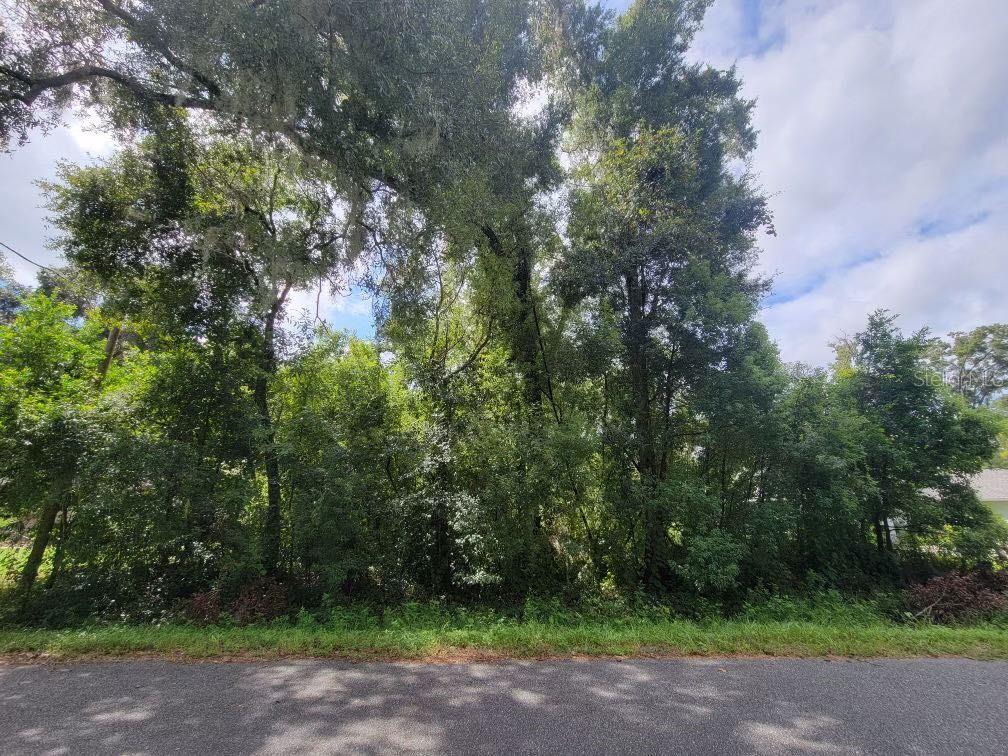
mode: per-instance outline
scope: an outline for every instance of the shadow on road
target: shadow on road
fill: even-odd
[[[722,753],[1006,753],[1008,746],[1005,693],[1008,688],[1008,664],[945,660],[863,662],[796,660],[639,660],[457,665],[347,664],[316,661],[184,664],[155,661],[0,667],[0,751],[4,753],[120,753],[459,752],[559,752],[570,753],[675,751]]]

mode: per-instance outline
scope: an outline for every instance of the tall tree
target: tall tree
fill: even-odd
[[[143,113],[165,106],[185,107],[231,126],[265,132],[287,140],[303,153],[320,157],[342,176],[357,215],[370,203],[382,204],[390,193],[404,198],[449,230],[461,218],[461,235],[500,259],[510,294],[500,303],[515,362],[524,375],[529,398],[536,398],[543,381],[534,330],[534,297],[537,231],[531,214],[535,192],[553,188],[553,147],[563,109],[548,107],[546,117],[528,125],[517,114],[522,94],[551,73],[569,68],[565,53],[590,46],[597,33],[599,13],[575,0],[480,2],[437,0],[404,10],[394,1],[361,4],[285,0],[269,3],[209,3],[198,0],[152,3],[135,0],[78,0],[72,3],[26,2],[10,10],[6,23],[15,31],[0,41],[0,134],[24,140],[33,125],[49,125],[70,102],[99,107],[124,126],[144,125]],[[445,206],[464,201],[466,214]]]
[[[481,138],[511,104],[512,91],[529,56],[529,6],[522,0],[486,4],[455,0],[435,0],[405,11],[398,2],[306,2],[296,0],[262,3],[179,0],[153,3],[140,0],[76,0],[64,3],[33,1],[8,5],[0,45],[0,130],[6,138],[25,138],[32,126],[52,123],[68,103],[95,105],[117,114],[121,123],[133,120],[128,111],[175,105],[282,136],[361,182],[375,180],[406,192],[420,192],[481,151]]]
[[[281,473],[270,401],[270,385],[277,373],[280,324],[291,293],[331,282],[353,261],[355,246],[348,230],[349,211],[339,205],[337,187],[328,171],[314,172],[296,155],[254,137],[223,140],[192,135],[180,120],[102,166],[64,170],[63,182],[50,187],[56,224],[64,233],[61,244],[70,259],[101,277],[110,294],[106,306],[127,316],[157,323],[163,333],[206,349],[239,340],[250,364],[246,375],[259,418],[259,447],[268,494],[262,545],[262,562],[269,573],[278,567],[281,533]]]
[[[82,457],[97,424],[95,408],[100,394],[95,382],[104,342],[100,321],[94,318],[75,324],[73,308],[39,292],[26,298],[10,326],[0,329],[0,453],[0,505],[5,511],[35,523],[32,544],[19,580],[19,587],[26,596],[35,582],[59,514],[66,511]]]
[[[608,44],[581,105],[575,145],[586,152],[570,221],[571,253],[558,271],[557,284],[573,300],[589,298],[616,314],[622,346],[620,381],[610,384],[620,393],[614,400],[625,414],[628,459],[632,461],[643,521],[643,573],[646,584],[657,588],[668,574],[668,520],[657,493],[678,453],[685,451],[691,400],[747,329],[766,284],[752,275],[756,232],[770,223],[766,205],[749,176],[730,172],[729,161],[746,157],[755,144],[749,121],[750,104],[740,98],[735,74],[687,64],[684,55],[707,4],[642,0],[634,4],[609,33]]]

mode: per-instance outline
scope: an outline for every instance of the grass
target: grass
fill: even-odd
[[[178,625],[116,625],[70,630],[0,629],[0,655],[65,658],[149,655],[194,659],[229,658],[333,657],[360,660],[459,660],[502,657],[525,658],[588,656],[658,656],[925,657],[959,656],[980,659],[1008,659],[1008,628],[993,625],[956,628],[927,625],[909,626],[883,622],[857,624],[798,621],[737,620],[698,622],[675,619],[585,619],[575,622],[530,621],[480,615],[461,622],[400,622],[360,628],[340,624],[305,622],[236,627]]]
[[[4,591],[15,585],[30,552],[30,546],[18,546],[0,543],[0,591]],[[40,574],[47,575],[51,556],[47,554],[47,558],[40,568]],[[4,524],[0,522],[0,528]]]

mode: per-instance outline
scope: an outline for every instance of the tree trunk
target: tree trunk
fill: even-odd
[[[628,342],[627,346],[634,411],[635,432],[637,437],[638,457],[638,466],[641,476],[653,477],[655,473],[655,460],[650,399],[650,392],[646,344],[647,339],[646,326],[644,319],[644,297],[643,284],[636,270],[631,274],[626,276],[628,299],[629,321],[627,331]]]
[[[518,308],[515,319],[515,341],[516,355],[524,376],[526,400],[530,409],[534,412],[540,411],[543,393],[543,383],[538,358],[536,316],[533,310],[531,273],[532,269],[531,251],[528,245],[520,242],[517,247],[515,267],[513,278]]]
[[[47,582],[47,589],[53,586],[61,571],[64,558],[67,535],[68,523],[68,507],[65,501],[60,511],[58,534],[54,552],[52,569]]]
[[[539,363],[537,321],[532,294],[533,253],[523,231],[516,233],[513,239],[514,249],[509,251],[493,228],[486,223],[482,229],[492,253],[502,259],[513,258],[512,283],[516,306],[508,324],[511,342],[510,346],[512,357],[522,376],[526,402],[532,412],[540,411],[544,388],[542,370]]]
[[[665,571],[666,551],[666,530],[663,517],[657,506],[657,492],[658,474],[653,433],[648,359],[647,354],[647,326],[645,320],[644,306],[646,295],[646,284],[637,268],[625,275],[628,311],[627,338],[627,349],[634,414],[634,422],[637,445],[637,465],[641,480],[643,498],[644,554],[644,584],[650,591],[660,590]]]
[[[50,496],[39,518],[31,550],[22,572],[19,584],[20,591],[26,597],[31,590],[36,580],[40,566],[50,539],[54,524],[61,509],[66,488],[65,484],[61,481],[55,484]]]
[[[274,575],[278,570],[281,534],[281,501],[279,460],[275,442],[275,432],[268,403],[268,376],[257,379],[255,390],[255,400],[260,417],[263,434],[263,457],[264,471],[267,483],[267,505],[262,544],[262,564],[267,574]]]
[[[432,599],[449,595],[452,590],[454,571],[453,567],[454,533],[451,525],[446,492],[441,490],[435,501],[431,517],[431,527],[432,535],[430,557],[431,572],[429,585]],[[450,478],[450,473],[442,466],[441,479],[447,482]]]
[[[262,542],[262,565],[268,575],[274,575],[278,572],[282,529],[280,465],[276,446],[275,429],[269,405],[269,385],[276,373],[275,336],[276,321],[291,288],[289,283],[276,298],[265,320],[264,329],[262,360],[254,388],[254,399],[260,418],[262,428],[263,446],[262,451],[265,477],[267,482],[267,505]]]
[[[120,325],[115,325],[108,334],[104,358],[99,368],[98,378],[96,382],[99,387],[103,384],[109,370],[117,348],[121,331]]]
[[[877,550],[881,553],[885,551],[885,545],[884,536],[882,530],[882,523],[879,515],[876,515],[874,523],[874,529],[875,533]]]

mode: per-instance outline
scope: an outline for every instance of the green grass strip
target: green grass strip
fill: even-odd
[[[60,659],[94,656],[150,655],[199,659],[219,657],[267,658],[294,657],[407,660],[497,657],[526,658],[583,656],[701,656],[884,657],[928,657],[955,656],[979,659],[1008,659],[1008,629],[992,626],[967,627],[905,626],[891,624],[839,626],[804,622],[753,622],[731,621],[705,624],[677,621],[615,623],[599,622],[570,626],[531,622],[473,624],[465,627],[397,627],[360,630],[313,626],[268,625],[243,627],[145,626],[111,626],[69,630],[0,630],[0,654],[13,658],[34,655]]]

